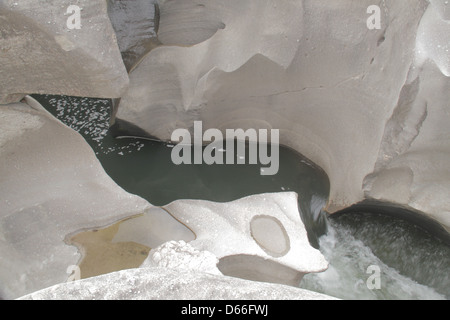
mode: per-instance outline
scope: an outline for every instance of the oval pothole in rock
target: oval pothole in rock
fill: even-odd
[[[260,215],[253,218],[250,223],[250,228],[251,234],[253,238],[260,247],[268,254],[274,257],[281,257],[285,255],[289,252],[290,248],[290,240],[288,235],[282,223],[276,218],[271,216],[264,215]]]

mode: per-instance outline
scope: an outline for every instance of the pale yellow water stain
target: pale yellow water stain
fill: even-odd
[[[122,220],[111,226],[101,229],[88,230],[77,234],[70,238],[70,242],[78,247],[82,254],[82,259],[79,265],[82,279],[92,277],[117,271],[139,267],[147,257],[151,248],[144,245],[133,242],[123,242],[113,243],[112,240],[117,233],[121,223],[127,220]]]

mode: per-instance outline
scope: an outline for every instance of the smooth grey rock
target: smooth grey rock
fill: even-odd
[[[161,23],[159,27],[158,36],[163,45],[184,45],[189,46],[197,44],[206,40],[212,36],[220,29],[227,27],[223,21],[222,17],[229,7],[229,3],[225,2],[211,1],[207,2],[200,0],[186,0],[182,1],[166,0],[160,0]]]
[[[172,132],[179,127],[192,130],[194,121],[203,120],[203,129],[280,129],[280,143],[298,151],[324,169],[330,179],[331,188],[327,211],[333,213],[367,199],[378,199],[423,212],[450,230],[448,197],[450,177],[448,127],[449,23],[443,17],[447,5],[441,1],[405,0],[375,1],[343,1],[331,4],[326,0],[289,2],[265,0],[261,1],[209,1],[194,0],[186,2],[161,1],[161,29],[171,45],[158,47],[143,58],[139,66],[130,73],[131,85],[120,104],[117,117],[139,126],[151,136],[170,141]],[[367,8],[375,4],[381,8],[381,30],[367,28]],[[174,17],[180,22],[179,27],[186,26],[182,31],[177,28]],[[217,28],[218,23],[223,23],[225,28]],[[184,36],[177,39],[177,30]],[[190,6],[190,10],[176,10]]]
[[[429,0],[429,2],[433,5],[435,9],[437,9],[444,20],[450,20],[450,2],[447,0]]]
[[[280,283],[289,285],[298,286],[304,274],[309,273],[322,272],[328,268],[328,263],[320,252],[311,246],[308,239],[306,229],[300,217],[297,194],[290,192],[284,193],[273,193],[254,195],[226,203],[220,203],[198,200],[178,200],[167,205],[163,208],[179,221],[191,229],[196,238],[188,243],[197,250],[212,252],[219,260],[218,268],[224,274],[251,280]]]
[[[160,209],[152,208],[146,214],[123,222],[112,242],[134,242],[151,247],[152,251],[143,266],[160,266],[161,258],[167,266],[181,265],[190,268],[194,265],[201,265],[197,258],[202,255],[195,252],[189,255],[189,248],[199,252],[208,252],[205,262],[210,266],[209,255],[217,257],[217,266],[223,274],[253,280],[279,283],[298,286],[304,274],[325,271],[328,267],[328,263],[320,252],[310,245],[305,227],[298,212],[298,196],[294,193],[271,193],[250,196],[230,202],[221,203],[199,200],[176,200]],[[187,254],[177,257],[179,252]],[[193,261],[189,261],[189,256],[193,256]],[[180,241],[180,245],[172,241]],[[171,256],[174,261],[170,261]]]
[[[25,96],[25,94],[19,93],[17,94],[4,94],[0,95],[0,104],[9,104],[21,101]]]
[[[448,159],[450,158],[450,129],[447,124],[450,120],[449,108],[450,94],[450,78],[443,75],[434,63],[428,61],[419,76],[420,85],[414,105],[405,115],[408,122],[413,123],[420,118],[416,125],[409,126],[399,122],[398,127],[404,132],[420,130],[420,134],[412,140],[404,150],[393,157],[386,153],[385,157],[382,149],[377,164],[382,167],[365,179],[364,188],[369,198],[402,204],[425,213],[431,218],[439,223],[450,232],[450,201],[448,194],[450,187],[450,168]],[[394,141],[396,137],[388,133],[383,140]]]
[[[112,241],[112,243],[124,242],[133,242],[141,244],[151,248],[155,248],[169,241],[183,240],[187,242],[191,241],[195,239],[195,235],[189,228],[178,221],[162,208],[154,207],[149,209],[146,213],[140,216],[121,222],[117,232]]]
[[[36,1],[32,0],[1,0],[0,5],[0,66],[0,104],[19,101],[21,96],[28,94],[58,94],[104,98],[117,98],[124,94],[129,81],[117,43],[115,34],[107,14],[107,6],[105,1],[95,0],[80,0],[75,3],[80,9],[81,29],[70,29],[73,15],[73,11],[68,11],[69,5],[74,5],[73,1],[63,0]]]
[[[140,60],[144,55],[160,44],[157,35],[159,20],[159,12],[158,5],[156,0],[135,1],[123,0],[108,0],[108,14],[117,37],[117,41],[127,70],[131,70]]]
[[[447,124],[450,120],[450,23],[442,19],[435,7],[430,5],[420,22],[417,33],[415,62],[412,66],[405,84],[402,90],[397,104],[386,126],[374,172],[366,177],[363,187],[368,198],[397,203],[425,213],[431,218],[439,223],[450,232],[450,201],[448,195],[450,188],[450,129]]]
[[[142,213],[151,206],[148,202],[123,190],[106,174],[91,148],[81,136],[39,108],[37,102],[30,99],[28,103],[38,106],[36,110],[25,104],[13,104],[0,107],[0,284],[0,298],[11,299],[68,280],[67,268],[78,263],[81,257],[77,248],[65,242],[71,234],[86,228],[94,228],[108,225],[123,218]]]

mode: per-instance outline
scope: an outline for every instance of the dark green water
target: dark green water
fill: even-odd
[[[320,249],[330,263],[330,268],[324,273],[307,275],[302,282],[301,287],[321,292],[345,299],[450,299],[450,247],[420,228],[404,220],[363,212],[339,216],[327,217],[322,210],[328,197],[329,185],[328,179],[324,172],[290,149],[281,147],[279,173],[273,176],[260,176],[261,165],[173,165],[171,158],[172,146],[156,141],[132,138],[114,139],[108,130],[111,108],[110,100],[54,96],[34,96],[50,112],[67,125],[80,133],[91,146],[108,174],[123,188],[131,193],[139,195],[155,205],[164,205],[179,199],[199,199],[223,202],[258,193],[293,191],[299,195],[299,207],[312,245]],[[370,290],[366,284],[371,275],[366,270],[375,264],[380,270],[381,288]]]
[[[92,147],[105,170],[114,181],[128,192],[139,195],[154,205],[161,206],[180,199],[199,199],[220,202],[232,201],[249,195],[272,192],[297,192],[304,222],[310,227],[310,240],[313,245],[318,246],[317,235],[323,232],[320,227],[314,228],[310,217],[320,215],[321,209],[325,204],[329,193],[329,183],[326,174],[291,149],[280,147],[280,160],[278,173],[273,176],[260,176],[261,165],[174,165],[171,159],[172,146],[161,142],[144,139],[130,138],[115,139],[108,131],[110,114],[110,102],[106,100],[71,97],[46,96],[34,96],[44,107],[64,123],[80,133]],[[316,212],[311,214],[311,208]]]

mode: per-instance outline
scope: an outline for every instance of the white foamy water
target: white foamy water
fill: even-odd
[[[39,99],[44,101],[44,105],[57,118],[67,126],[80,133],[93,148],[96,154],[106,155],[112,153],[122,156],[128,154],[139,151],[144,147],[143,143],[137,140],[128,140],[121,143],[113,143],[112,138],[108,134],[110,124],[111,110],[111,101],[107,99],[96,99],[81,97],[60,96],[42,95]]]
[[[330,264],[329,269],[323,273],[306,275],[301,283],[301,287],[343,299],[362,300],[384,300],[388,299],[395,300],[442,300],[446,299],[445,295],[438,293],[435,289],[419,283],[401,273],[375,255],[371,248],[362,241],[355,238],[353,228],[329,220],[328,233],[320,238],[320,249]],[[379,289],[368,289],[374,282],[374,277],[379,275],[370,270],[371,265],[380,271],[379,276],[380,284]],[[386,251],[403,249],[393,243],[391,247],[381,248]],[[371,228],[378,227],[370,224],[362,225],[359,228]],[[416,255],[424,255],[423,248],[417,248]],[[413,262],[414,257],[404,257]],[[413,268],[420,268],[425,266],[417,265]],[[380,229],[380,237],[384,235]]]

